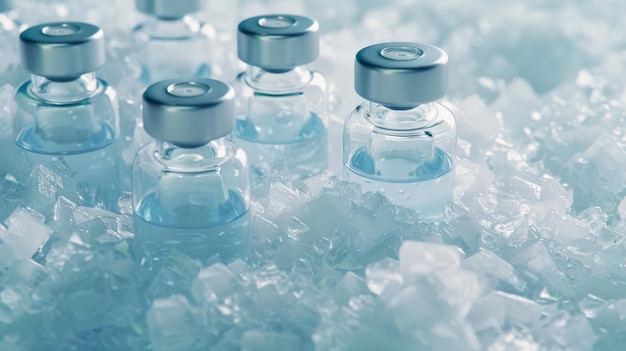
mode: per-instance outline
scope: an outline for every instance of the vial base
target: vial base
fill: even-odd
[[[403,173],[404,179],[398,175],[386,178],[379,176],[376,171],[376,165],[387,162],[389,160],[373,160],[368,156],[365,147],[357,150],[348,158],[348,163],[344,165],[344,176],[350,181],[360,185],[363,193],[379,191],[395,204],[416,211],[422,221],[431,222],[443,220],[446,205],[452,200],[455,174],[453,166],[454,162],[448,154],[439,149],[435,153],[435,158],[427,165],[413,165],[413,177],[406,177],[406,170],[412,167],[397,161],[394,165],[397,170]],[[388,173],[391,167],[386,167]]]
[[[230,191],[230,200],[229,206],[222,206],[218,209],[191,204],[179,208],[174,211],[165,208],[159,203],[156,194],[152,193],[142,200],[134,216],[135,242],[135,253],[143,260],[154,262],[164,259],[175,250],[193,258],[205,261],[217,254],[223,262],[229,262],[236,259],[246,259],[251,249],[249,227],[250,215],[244,200],[234,192]],[[202,222],[207,223],[203,227]]]
[[[305,179],[321,173],[327,169],[328,162],[327,139],[327,130],[321,119],[315,114],[311,114],[310,119],[299,132],[297,137],[286,142],[284,141],[274,143],[270,140],[260,140],[254,127],[244,118],[238,118],[233,134],[235,142],[244,149],[249,159],[251,174],[251,181],[253,186],[264,184],[272,178],[278,176],[287,178],[292,181]]]

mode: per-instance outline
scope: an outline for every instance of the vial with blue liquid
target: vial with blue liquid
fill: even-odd
[[[61,194],[80,205],[111,210],[115,210],[120,192],[120,150],[117,141],[119,130],[118,103],[115,90],[105,81],[97,78],[95,71],[105,63],[105,47],[103,31],[98,27],[90,24],[75,22],[58,22],[38,25],[23,31],[20,35],[20,44],[22,64],[31,74],[31,79],[20,86],[14,95],[14,141],[21,149],[26,150],[32,164],[41,164],[65,177],[67,181]]]
[[[193,14],[203,9],[205,0],[135,0],[137,10],[147,15],[147,19],[134,28],[133,33],[137,41],[137,45],[142,65],[142,81],[147,84],[177,77],[209,77],[211,73],[210,57],[213,53],[211,45],[215,40],[215,29],[210,24],[204,23],[194,17]]]
[[[346,121],[344,127],[344,175],[350,180],[360,184],[363,192],[380,191],[393,203],[416,211],[425,220],[437,220],[442,217],[446,205],[452,198],[454,176],[456,141],[456,123],[451,111],[436,101],[446,94],[448,79],[448,56],[442,49],[433,46],[408,42],[391,42],[369,46],[357,52],[355,66],[355,90],[366,101],[356,107]]]
[[[326,81],[322,75],[307,68],[319,55],[319,26],[316,21],[306,17],[291,15],[267,15],[249,18],[239,23],[237,42],[239,58],[248,65],[247,71],[239,73],[234,84],[237,94],[237,119],[233,137],[249,156],[253,186],[264,184],[268,179],[279,176],[294,180],[304,179],[323,172],[327,167],[327,125],[328,101]]]
[[[248,163],[245,152],[228,138],[235,124],[234,103],[234,91],[229,85],[216,80],[199,78],[193,80],[177,79],[165,80],[152,85],[143,93],[143,121],[146,132],[156,140],[140,149],[134,160],[132,185],[135,234],[135,246],[143,262],[157,262],[176,250],[194,258],[206,260],[217,254],[224,261],[247,257],[250,245],[248,225],[249,219],[250,193]]]

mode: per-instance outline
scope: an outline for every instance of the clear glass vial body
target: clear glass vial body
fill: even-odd
[[[41,164],[57,171],[62,170],[65,176],[71,179],[72,188],[65,187],[63,195],[80,205],[115,210],[120,193],[120,152],[118,143],[119,125],[118,102],[115,90],[109,86],[107,82],[96,78],[95,72],[90,72],[68,81],[54,81],[41,76],[33,75],[30,81],[24,83],[17,89],[14,99],[14,135],[16,144],[28,152],[28,157],[32,164]]]
[[[163,19],[153,16],[149,16],[146,21],[136,26],[133,30],[142,64],[142,81],[146,84],[172,78],[183,77],[209,77],[212,72],[210,63],[213,52],[211,51],[212,45],[215,40],[215,29],[210,25],[199,21],[192,16],[188,15],[178,19]]]
[[[321,74],[310,70],[303,65],[284,72],[271,72],[255,66],[249,66],[248,70],[239,74],[233,85],[236,92],[236,126],[233,132],[234,139],[246,152],[250,160],[252,185],[261,184],[272,177],[280,176],[295,180],[308,178],[322,172],[327,168],[328,158],[327,144],[328,110],[328,97],[326,80]]]
[[[143,147],[136,155],[133,166],[133,207],[135,219],[135,247],[141,258],[156,261],[167,256],[173,249],[197,259],[205,260],[217,254],[223,261],[247,257],[250,248],[248,224],[250,200],[248,163],[245,152],[232,142],[223,137],[196,148],[183,148],[167,142],[155,141]]]
[[[380,191],[393,203],[416,211],[425,219],[439,217],[452,197],[454,176],[456,140],[456,124],[452,112],[438,103],[426,103],[411,109],[392,109],[376,103],[367,101],[356,107],[347,120],[344,126],[344,175],[350,180],[360,184],[363,192]]]

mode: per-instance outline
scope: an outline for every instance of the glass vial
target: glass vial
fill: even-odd
[[[201,78],[193,80],[171,79],[152,84],[143,94],[143,121],[146,132],[156,140],[143,147],[136,155],[133,166],[133,202],[136,248],[140,256],[153,262],[166,257],[171,250],[176,250],[197,259],[205,260],[215,255],[226,261],[247,256],[249,248],[249,233],[248,229],[250,197],[248,164],[245,152],[227,138],[235,125],[234,104],[234,90],[228,85],[216,80]]]
[[[305,66],[319,57],[319,26],[317,22],[306,17],[291,15],[267,15],[249,18],[239,23],[237,42],[239,58],[248,65],[248,69],[238,75],[234,84],[237,92],[236,105],[237,121],[233,135],[237,143],[243,147],[250,159],[252,184],[257,186],[273,176],[281,176],[294,180],[307,178],[320,173],[327,168],[327,124],[328,102],[326,81],[321,74],[310,70]]]
[[[14,139],[17,145],[26,151],[33,164],[41,164],[71,179],[72,187],[64,187],[63,195],[80,205],[115,210],[120,192],[120,151],[117,141],[119,130],[118,103],[115,90],[105,81],[97,78],[95,71],[105,63],[105,48],[103,31],[98,27],[90,24],[75,22],[60,22],[37,25],[21,32],[20,41],[22,64],[31,74],[31,80],[24,83],[18,88],[15,97]]]
[[[211,75],[210,57],[212,53],[211,45],[215,38],[215,30],[210,24],[202,23],[191,15],[203,9],[205,0],[135,0],[137,10],[147,15],[147,20],[136,27],[133,31],[138,43],[138,48],[142,63],[142,81],[147,84],[167,79],[182,77],[207,77]]]
[[[360,184],[363,191],[381,191],[392,203],[416,210],[423,219],[436,219],[442,217],[446,205],[452,197],[455,161],[456,139],[456,126],[453,114],[436,101],[445,95],[448,82],[448,55],[442,50],[433,46],[407,42],[391,42],[369,46],[357,52],[355,66],[355,91],[367,101],[356,107],[346,121],[344,127],[344,175],[350,180]]]

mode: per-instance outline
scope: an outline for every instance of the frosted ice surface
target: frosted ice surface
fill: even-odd
[[[283,179],[272,181],[269,187],[269,193],[267,197],[269,202],[266,207],[266,216],[272,219],[286,209],[293,208],[303,203],[310,198],[306,184],[298,182],[299,187],[292,187],[287,180]]]
[[[400,270],[403,278],[407,280],[411,280],[422,275],[431,273],[439,269],[450,268],[454,268],[459,266],[464,256],[463,252],[459,248],[454,246],[430,243],[408,241],[402,244],[399,252]]]
[[[613,176],[626,167],[626,152],[619,142],[609,135],[602,135],[581,155],[576,155],[567,162],[561,175],[563,180],[574,189],[574,197],[573,210],[581,211],[590,206],[598,206],[608,213],[616,212],[622,199],[620,195],[626,188],[626,178]]]
[[[477,276],[471,272],[461,270],[448,269],[437,271],[433,275],[414,283],[405,284],[402,289],[389,300],[388,306],[393,312],[396,323],[401,330],[406,331],[417,329],[422,330],[428,330],[437,324],[452,321],[460,321],[466,316],[475,300],[480,296],[482,289]]]
[[[540,340],[542,345],[571,350],[588,350],[592,348],[597,338],[594,334],[594,332],[584,315],[571,316],[568,312],[560,311],[553,316],[546,318],[533,329],[533,334],[536,339]]]
[[[390,258],[386,258],[382,260],[371,264],[366,267],[365,274],[368,288],[371,292],[377,295],[382,295],[386,289],[396,289],[403,284],[403,277],[399,274],[400,270],[400,263],[396,260]]]
[[[186,294],[191,296],[190,291],[195,295],[195,283],[198,273],[202,267],[198,261],[177,252],[174,252],[166,258],[155,267],[149,267],[155,272],[150,281],[148,296],[152,298],[165,298],[174,294]],[[194,288],[192,291],[192,285]]]
[[[531,121],[532,112],[538,110],[541,106],[541,101],[528,83],[528,82],[520,78],[516,78],[508,84],[504,90],[491,107],[495,111],[499,113],[501,117],[503,128],[516,136],[523,132],[523,128]]]
[[[500,123],[497,118],[495,113],[487,107],[484,101],[478,95],[472,95],[460,103],[454,111],[457,122],[458,133],[458,137],[467,141],[471,144],[472,148],[471,158],[475,159],[484,152],[484,150],[490,146],[492,141],[497,137],[500,132]]]
[[[475,303],[467,318],[477,331],[492,329],[501,331],[513,327],[524,326],[531,327],[538,323],[541,319],[544,308],[535,302],[519,296],[505,293],[499,291],[495,291],[483,297]]]
[[[25,187],[21,184],[10,174],[3,174],[3,170],[0,168],[0,176],[3,176],[0,180],[0,221],[4,221],[23,200]]]
[[[14,322],[16,318],[26,312],[36,312],[42,307],[37,305],[42,303],[36,300],[47,296],[38,286],[50,276],[45,268],[29,259],[24,260],[17,260],[9,267],[0,281],[0,322],[7,324]]]
[[[64,181],[67,181],[63,177],[56,172],[42,165],[36,165],[31,174],[26,185],[26,192],[25,196],[30,207],[48,216],[50,215],[49,210],[56,203],[57,197],[63,194],[65,186]]]
[[[536,283],[540,281],[549,288],[565,296],[571,297],[575,295],[575,292],[565,276],[557,267],[552,257],[542,242],[537,242],[519,252],[516,256],[512,258],[511,263],[523,272],[528,275],[530,279]]]
[[[221,301],[235,294],[239,288],[239,284],[232,272],[227,267],[220,263],[216,263],[209,267],[204,268],[200,270],[192,286],[192,291],[193,295],[197,301]]]
[[[44,243],[50,234],[50,229],[44,224],[44,220],[40,214],[28,210],[22,207],[18,207],[9,217],[5,222],[6,230],[0,229],[0,238],[4,255],[0,259],[5,267],[9,265],[15,260],[31,258]]]
[[[363,295],[369,295],[368,286],[363,278],[351,272],[347,272],[344,276],[337,284],[336,286],[332,288],[330,294],[338,304],[343,305],[349,304],[351,299],[358,296]]]
[[[608,305],[607,301],[596,296],[591,294],[589,294],[580,300],[578,305],[582,313],[588,318],[593,318],[597,317],[600,312]]]
[[[155,351],[193,350],[200,349],[205,341],[203,340],[206,336],[202,331],[202,324],[199,316],[195,313],[193,308],[184,296],[178,295],[174,295],[168,298],[155,300],[147,313],[147,320],[152,346]]]
[[[512,289],[517,292],[522,293],[526,290],[526,283],[517,273],[514,267],[502,258],[489,251],[481,251],[465,259],[461,266],[465,269],[475,272],[494,279],[497,287],[501,290],[505,290]]]

